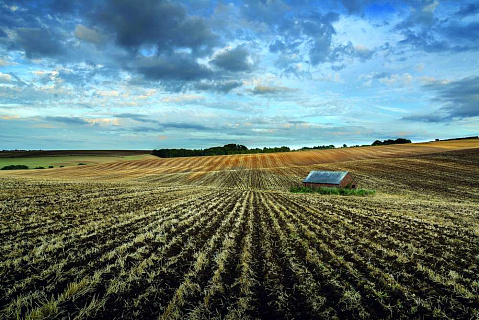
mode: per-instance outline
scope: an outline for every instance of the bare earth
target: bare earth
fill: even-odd
[[[83,318],[116,319],[317,319],[321,318],[406,319],[441,318],[470,319],[479,318],[479,143],[479,139],[416,144],[265,154],[186,158],[127,160],[88,166],[42,170],[0,171],[0,318],[53,319]],[[361,188],[376,189],[376,196],[361,197],[291,194],[288,188],[299,184],[309,171],[318,170],[349,170],[358,181]]]

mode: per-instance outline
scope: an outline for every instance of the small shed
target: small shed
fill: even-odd
[[[351,174],[347,171],[311,171],[307,177],[302,181],[305,187],[313,188],[328,187],[347,188],[351,188],[355,189],[357,185]]]

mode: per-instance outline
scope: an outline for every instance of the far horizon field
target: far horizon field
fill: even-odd
[[[107,155],[103,152],[100,152],[96,155],[92,154],[80,155],[76,152],[72,155],[31,156],[11,157],[0,157],[0,169],[5,166],[14,165],[25,165],[29,167],[29,169],[33,169],[37,167],[42,167],[47,168],[51,166],[58,169],[60,166],[67,167],[78,166],[79,164],[92,165],[113,162],[136,160],[145,160],[157,157],[151,155],[147,150],[144,154],[126,155],[117,154],[111,155]]]

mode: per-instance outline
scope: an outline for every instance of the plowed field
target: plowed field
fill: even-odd
[[[0,318],[17,319],[318,319],[326,318],[381,319],[412,319],[435,318],[473,319],[479,316],[479,143],[475,145],[461,142],[429,146],[397,146],[265,155],[212,157],[131,161],[70,169],[66,168],[1,174],[0,187]],[[287,191],[290,185],[298,184],[310,169],[350,170],[362,186],[377,189],[376,195],[369,197],[352,197],[292,194]]]

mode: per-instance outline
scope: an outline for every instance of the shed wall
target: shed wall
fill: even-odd
[[[352,175],[348,173],[342,181],[341,180],[340,186],[341,188],[345,188],[346,187],[350,184],[351,184],[351,187],[354,188],[356,187],[356,182],[354,181]]]

